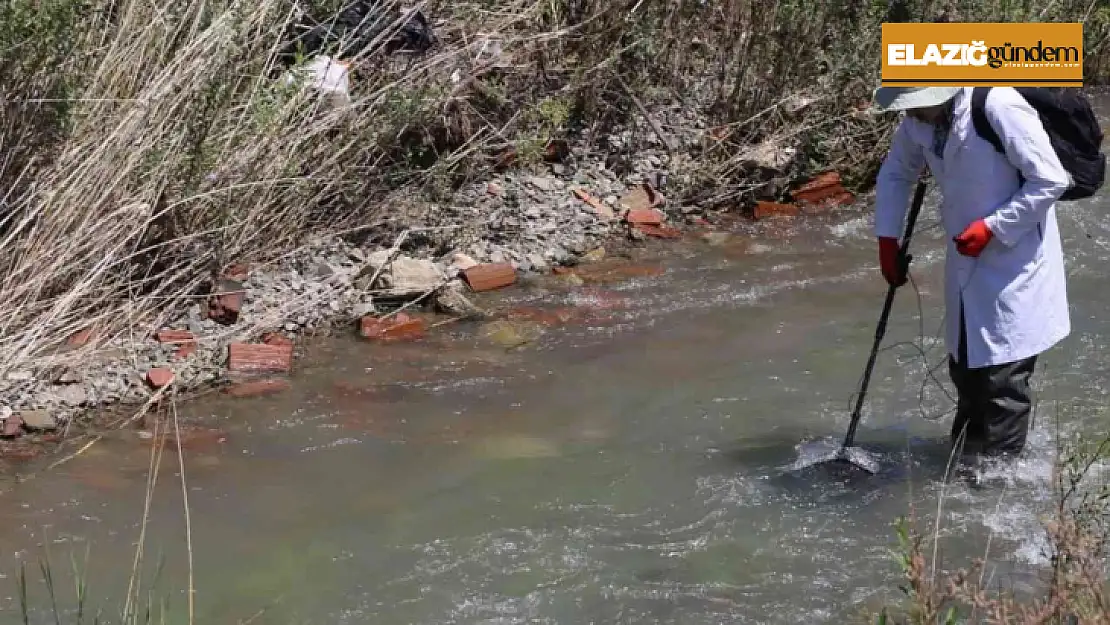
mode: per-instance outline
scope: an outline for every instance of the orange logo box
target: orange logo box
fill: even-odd
[[[882,86],[1036,86],[1083,87],[1083,23],[883,23],[882,28]]]

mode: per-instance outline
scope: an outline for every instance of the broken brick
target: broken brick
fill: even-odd
[[[723,141],[732,135],[733,130],[731,126],[726,125],[724,126],[719,126],[708,129],[707,134],[714,140],[718,142]]]
[[[293,345],[272,345],[260,344],[232,343],[229,347],[228,367],[232,372],[249,373],[281,373],[291,371],[292,365]]]
[[[213,295],[209,304],[209,317],[219,323],[226,325],[231,325],[237,322],[242,306],[245,294],[242,283],[234,280],[220,280],[213,290]]]
[[[23,432],[23,419],[18,415],[12,415],[3,421],[2,436],[12,438],[20,436]]]
[[[772,202],[768,201],[757,201],[754,210],[754,218],[761,219],[778,215],[798,215],[799,209],[796,205]]]
[[[855,197],[842,186],[839,173],[833,171],[819,174],[791,193],[792,198],[797,202],[805,204],[824,204],[828,203],[839,204],[851,203]]]
[[[67,340],[67,345],[78,347],[86,345],[91,340],[93,332],[93,328],[89,327],[81,330],[71,335]]]
[[[235,263],[226,268],[223,273],[223,277],[233,280],[245,280],[249,274],[249,265],[242,263]]]
[[[372,316],[364,316],[360,322],[360,335],[364,338],[389,342],[409,340],[415,340],[423,337],[426,330],[426,323],[421,319],[416,319],[402,312],[392,318],[376,318]]]
[[[663,224],[663,215],[658,211],[651,209],[635,209],[628,212],[625,217],[626,222],[633,225],[647,225],[658,226]]]
[[[834,171],[828,171],[816,175],[811,178],[804,184],[792,193],[801,193],[818,189],[823,189],[832,186],[839,186],[841,183],[841,178],[838,172]]]
[[[191,332],[183,330],[162,330],[156,333],[156,338],[160,343],[167,344],[183,344],[195,342],[195,337]]]
[[[276,394],[288,390],[291,386],[288,380],[280,379],[265,379],[263,380],[248,381],[236,383],[226,388],[223,392],[231,397],[240,398],[258,397]]]
[[[170,384],[174,378],[174,374],[172,370],[165,368],[154,368],[149,370],[146,377],[148,384],[156,389],[162,388]]]
[[[174,358],[178,360],[185,359],[197,352],[197,344],[194,342],[188,342],[180,345],[174,354]]]
[[[571,151],[568,142],[564,139],[552,139],[546,145],[544,151],[544,157],[547,162],[558,163],[564,162],[569,158]]]
[[[611,219],[615,217],[615,213],[609,206],[598,200],[582,189],[574,189],[572,193],[577,198],[592,207],[598,215],[607,219]]]
[[[498,289],[514,284],[517,278],[515,268],[509,263],[488,263],[473,266],[463,271],[463,276],[472,291],[477,292]]]
[[[681,231],[673,227],[641,224],[633,227],[646,235],[658,238],[671,239],[678,239],[682,237]]]
[[[516,148],[512,146],[508,146],[499,153],[494,156],[493,170],[498,171],[503,171],[515,165],[517,161],[517,152]]]

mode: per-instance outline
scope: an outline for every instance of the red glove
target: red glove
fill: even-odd
[[[984,220],[981,219],[974,222],[969,226],[959,235],[953,239],[960,254],[972,257],[978,257],[993,237],[993,233],[986,224]]]
[[[879,237],[880,265],[882,273],[889,285],[899,287],[905,284],[907,279],[904,262],[900,254],[900,247],[897,239],[889,237]]]

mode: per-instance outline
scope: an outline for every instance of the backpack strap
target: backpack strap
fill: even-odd
[[[972,92],[971,113],[974,128],[979,135],[986,140],[1005,158],[1006,154],[1004,146],[998,134],[990,123],[985,111],[986,100],[991,87],[975,87]],[[1023,186],[1026,180],[1019,168],[1017,172],[1019,185]]]
[[[989,95],[990,87],[975,87],[972,92],[971,111],[972,119],[975,130],[980,136],[992,144],[999,153],[1005,155],[1005,149],[999,136],[990,123],[985,112],[985,107],[987,96]]]

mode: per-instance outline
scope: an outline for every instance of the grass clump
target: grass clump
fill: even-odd
[[[1054,480],[1055,508],[1043,524],[1050,565],[1044,570],[1036,591],[1011,591],[992,581],[986,572],[989,553],[972,561],[969,566],[947,574],[936,574],[936,563],[927,556],[928,536],[921,533],[905,518],[897,520],[899,542],[898,559],[905,582],[901,587],[906,599],[903,605],[883,611],[873,622],[882,625],[926,625],[968,623],[983,623],[989,625],[1110,625],[1110,586],[1105,565],[1110,536],[1110,486],[1100,479],[1110,448],[1110,437],[1092,444],[1082,441],[1066,447],[1056,465]]]

